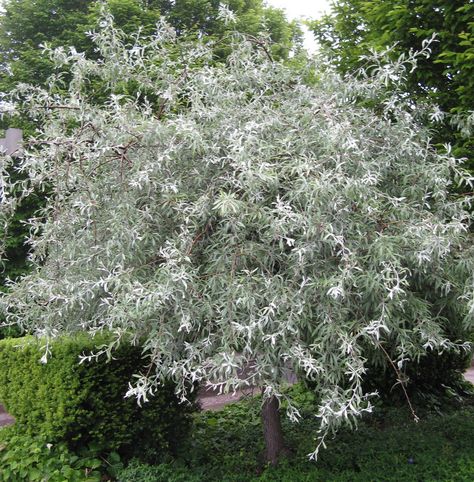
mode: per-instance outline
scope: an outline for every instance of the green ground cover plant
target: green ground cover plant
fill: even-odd
[[[101,482],[101,469],[104,463],[101,459],[97,458],[97,454],[89,453],[76,454],[68,449],[66,443],[54,444],[49,444],[44,438],[18,434],[15,428],[12,427],[0,430],[0,481],[5,482],[90,482]]]
[[[311,411],[315,397],[300,385],[292,389],[292,397],[298,401],[303,420],[298,425],[284,420],[287,437],[288,455],[277,467],[266,465],[262,457],[264,446],[261,436],[259,408],[261,402],[259,397],[229,406],[218,412],[204,412],[197,415],[192,437],[182,448],[180,455],[171,461],[155,465],[149,465],[134,461],[118,473],[119,482],[193,482],[210,481],[241,482],[258,481],[277,482],[418,481],[471,481],[474,477],[474,448],[471,442],[474,429],[474,407],[469,400],[461,405],[454,403],[445,405],[445,412],[441,415],[419,407],[417,411],[421,422],[414,423],[407,406],[379,407],[375,413],[363,419],[357,431],[343,430],[336,439],[327,440],[328,450],[321,452],[318,463],[310,462],[306,456],[313,448],[318,423]]]

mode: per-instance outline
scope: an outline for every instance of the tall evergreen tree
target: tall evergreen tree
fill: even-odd
[[[0,16],[0,64],[2,68],[0,84],[0,91],[8,91],[19,82],[32,83],[44,83],[51,73],[52,65],[48,58],[41,54],[41,45],[47,43],[51,46],[73,46],[79,51],[85,51],[92,55],[93,45],[87,32],[96,28],[100,6],[105,3],[114,17],[118,27],[129,33],[141,28],[148,32],[152,31],[160,18],[165,17],[178,33],[197,34],[216,40],[223,37],[232,29],[258,36],[263,33],[269,34],[274,44],[272,48],[276,57],[286,57],[301,35],[296,23],[288,22],[281,10],[265,6],[262,0],[229,0],[228,5],[235,15],[236,23],[231,26],[226,25],[219,16],[219,0],[101,0],[7,0],[3,6],[4,11]]]

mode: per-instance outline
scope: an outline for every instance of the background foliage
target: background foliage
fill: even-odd
[[[444,416],[436,416],[426,411],[422,403],[417,409],[422,421],[414,423],[407,409],[398,407],[385,408],[379,407],[375,414],[367,417],[362,421],[357,431],[343,430],[337,438],[328,440],[328,449],[321,453],[317,463],[308,462],[306,455],[312,449],[317,422],[313,415],[315,401],[308,392],[301,387],[296,386],[291,389],[303,417],[299,425],[284,421],[290,456],[276,467],[266,467],[262,462],[263,445],[260,435],[259,400],[251,400],[227,407],[222,411],[201,413],[196,419],[192,437],[175,460],[160,464],[150,465],[134,461],[118,473],[119,482],[192,482],[205,481],[246,482],[326,482],[363,482],[377,480],[392,482],[438,481],[442,480],[471,481],[474,475],[474,456],[470,436],[474,426],[474,412],[472,406],[444,405]]]
[[[468,0],[444,0],[435,2],[431,0],[339,0],[333,2],[333,14],[311,24],[317,39],[327,50],[338,69],[344,73],[355,70],[366,61],[360,57],[367,55],[370,49],[383,50],[393,46],[391,54],[394,58],[404,52],[420,49],[423,40],[436,34],[436,40],[431,46],[431,56],[419,62],[417,69],[410,73],[405,91],[415,99],[423,101],[427,97],[433,99],[444,112],[452,114],[451,121],[447,118],[442,128],[437,125],[435,143],[452,142],[456,156],[469,158],[469,167],[474,170],[474,138],[472,129],[474,105],[474,4]],[[453,125],[452,121],[458,117],[461,124]]]
[[[300,38],[301,34],[295,22],[288,22],[282,10],[265,6],[262,0],[231,0],[227,3],[237,19],[235,24],[227,24],[219,15],[219,0],[107,0],[103,2],[90,0],[7,0],[3,5],[4,11],[0,17],[0,62],[3,72],[0,83],[0,91],[7,92],[20,82],[37,84],[44,84],[53,71],[53,65],[48,57],[41,54],[41,45],[48,43],[52,48],[62,46],[73,46],[77,51],[85,52],[90,56],[94,56],[94,45],[87,32],[96,29],[100,14],[100,6],[105,3],[114,17],[117,27],[130,34],[140,28],[146,33],[150,33],[154,30],[159,19],[165,17],[176,30],[178,34],[195,35],[216,41],[235,30],[258,36],[268,33],[273,43],[273,52],[278,59],[287,57],[289,51]]]

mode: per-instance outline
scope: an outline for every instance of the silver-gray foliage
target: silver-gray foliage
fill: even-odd
[[[395,87],[423,53],[409,55],[392,65],[372,58],[366,79],[344,78],[312,61],[299,73],[269,59],[259,47],[238,39],[225,66],[211,61],[211,53],[204,45],[179,42],[170,28],[162,24],[153,38],[125,41],[106,15],[96,38],[99,60],[91,60],[73,50],[50,51],[58,66],[70,70],[67,94],[61,94],[67,76],[52,77],[49,91],[20,85],[16,96],[43,127],[25,148],[20,168],[24,179],[15,183],[7,177],[9,158],[3,163],[4,213],[11,213],[17,201],[12,191],[43,190],[49,198],[43,213],[30,220],[33,272],[11,286],[11,291],[1,299],[10,323],[19,323],[39,335],[53,337],[62,332],[111,330],[118,344],[126,335],[144,343],[145,367],[128,392],[144,401],[164,377],[173,377],[184,399],[190,382],[201,382],[231,391],[250,384],[264,387],[265,396],[282,396],[287,368],[314,381],[320,394],[321,436],[370,408],[370,396],[361,388],[369,354],[389,344],[399,368],[430,350],[466,350],[468,343],[449,341],[445,334],[447,306],[467,328],[473,321],[473,253],[469,233],[471,196],[450,196],[454,182],[469,181],[448,149],[441,155],[430,146],[429,131],[419,123],[420,116],[430,114],[404,100]],[[240,367],[253,366],[245,380],[237,376]],[[290,401],[289,415],[296,420],[299,414]]]

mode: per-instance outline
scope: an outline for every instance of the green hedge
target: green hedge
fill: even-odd
[[[188,431],[190,424],[190,415],[196,406],[179,404],[174,394],[174,387],[170,382],[161,387],[150,401],[140,408],[135,399],[124,399],[130,380],[144,364],[140,347],[124,344],[119,347],[111,361],[88,362],[79,364],[79,355],[93,351],[96,344],[104,340],[92,339],[85,335],[72,338],[59,338],[51,344],[52,355],[46,364],[40,363],[44,342],[29,336],[21,338],[0,340],[0,401],[16,419],[16,424],[21,433],[43,437],[51,442],[65,442],[73,449],[92,444],[105,450],[118,450],[123,456],[137,456],[144,460],[154,459],[164,452],[174,451]]]
[[[411,400],[419,404],[423,402],[428,403],[433,407],[445,405],[449,399],[466,396],[466,382],[463,375],[464,371],[471,365],[472,353],[457,353],[447,352],[441,353],[431,352],[416,362],[407,363],[403,372],[406,377],[405,388]],[[391,366],[378,366],[370,365],[365,377],[365,389],[368,393],[377,390],[384,403],[406,403],[405,395],[400,385],[397,381],[397,375]]]

